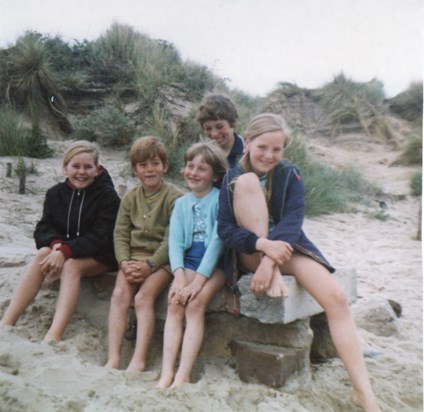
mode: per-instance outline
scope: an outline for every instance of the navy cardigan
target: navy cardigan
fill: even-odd
[[[326,267],[331,272],[336,271],[318,249],[307,237],[302,229],[305,207],[304,184],[295,166],[288,162],[282,160],[274,169],[272,177],[271,197],[269,203],[269,211],[276,226],[269,232],[268,239],[285,241],[291,245],[293,249],[312,258]],[[237,266],[236,253],[253,254],[256,250],[256,243],[258,236],[254,233],[237,225],[233,210],[233,191],[231,182],[245,172],[240,164],[228,170],[221,187],[218,218],[218,233],[224,242],[226,247],[224,259],[226,276],[230,286],[234,286],[240,276],[239,270]]]

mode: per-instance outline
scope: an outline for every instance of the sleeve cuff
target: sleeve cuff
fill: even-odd
[[[246,249],[247,253],[252,254],[256,252],[256,243],[259,238],[256,234],[252,233],[247,237],[246,242]]]
[[[67,245],[66,244],[62,244],[62,246],[57,250],[60,250],[63,254],[66,260],[72,257],[72,252],[71,248]]]

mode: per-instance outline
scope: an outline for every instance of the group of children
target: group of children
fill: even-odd
[[[163,179],[169,167],[166,147],[158,138],[151,136],[139,138],[133,143],[129,155],[131,167],[141,184],[119,199],[108,173],[99,163],[99,155],[95,144],[83,141],[73,142],[63,158],[63,173],[67,180],[49,189],[46,195],[42,218],[37,224],[34,234],[38,251],[19,284],[1,321],[0,325],[14,325],[37,294],[45,278],[52,281],[60,277],[60,290],[53,322],[43,341],[60,340],[77,304],[81,276],[94,276],[106,271],[119,269],[111,300],[108,328],[108,359],[105,367],[120,368],[120,352],[126,328],[129,308],[133,300],[137,319],[137,333],[134,354],[126,370],[137,372],[145,370],[148,350],[155,323],[154,303],[170,282],[164,336],[162,370],[158,388],[177,387],[187,382],[203,341],[206,309],[210,301],[224,285],[235,286],[239,277],[248,272],[254,273],[250,289],[257,295],[268,294],[271,298],[286,296],[287,292],[282,274],[291,274],[320,304],[326,312],[333,341],[353,383],[353,402],[367,411],[380,411],[370,384],[358,336],[346,297],[331,274],[335,270],[302,230],[305,205],[303,181],[296,167],[282,159],[284,150],[289,141],[289,131],[282,118],[276,114],[264,113],[253,118],[242,137],[234,132],[237,119],[237,108],[227,96],[212,93],[205,97],[199,107],[197,119],[209,141],[194,143],[184,155],[183,175],[188,193]]]

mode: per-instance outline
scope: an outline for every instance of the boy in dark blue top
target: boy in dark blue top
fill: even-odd
[[[205,134],[211,139],[216,141],[226,155],[229,167],[234,167],[242,156],[244,151],[244,142],[242,137],[234,132],[234,127],[236,126],[238,115],[235,105],[230,98],[221,94],[209,94],[204,97],[199,107],[196,118]]]

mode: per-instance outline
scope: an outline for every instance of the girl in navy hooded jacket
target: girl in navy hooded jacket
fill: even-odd
[[[272,298],[287,296],[287,290],[282,277],[282,273],[294,275],[299,283],[310,293],[323,308],[326,313],[333,342],[350,376],[353,386],[353,402],[367,411],[380,411],[374,394],[371,387],[355,324],[351,314],[346,296],[330,272],[335,271],[318,249],[306,236],[302,230],[305,206],[303,182],[296,168],[292,165],[282,160],[283,151],[288,141],[288,130],[282,118],[274,114],[264,113],[253,118],[244,134],[246,146],[246,152],[237,166],[229,170],[221,187],[218,220],[218,233],[226,245],[225,266],[227,278],[231,286],[235,286],[241,272],[254,272],[251,284],[251,291],[257,295],[266,294]]]
[[[17,288],[1,321],[0,325],[14,325],[22,314],[35,298],[45,279],[51,282],[60,278],[60,290],[56,310],[52,324],[44,338],[44,342],[57,341],[61,339],[66,327],[72,316],[78,301],[81,276],[91,277],[116,268],[113,246],[113,231],[120,200],[109,174],[99,163],[99,153],[97,148],[92,142],[78,141],[72,144],[65,153],[63,161],[63,171],[66,181],[56,184],[47,191],[45,198],[42,217],[36,226],[34,233],[35,242],[38,250]]]

